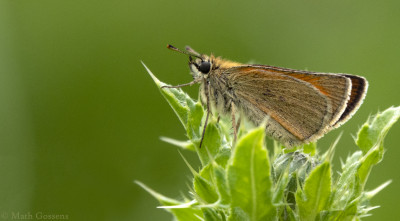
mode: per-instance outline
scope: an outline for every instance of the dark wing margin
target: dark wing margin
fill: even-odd
[[[362,103],[366,95],[366,94],[368,87],[368,83],[366,79],[362,77],[353,75],[349,75],[345,74],[344,76],[345,76],[351,80],[352,85],[350,97],[349,102],[348,100],[346,108],[344,111],[337,122],[333,125],[333,127],[337,127],[339,126],[348,120],[357,110]]]

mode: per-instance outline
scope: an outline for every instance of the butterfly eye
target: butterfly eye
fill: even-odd
[[[204,61],[203,61],[198,68],[198,70],[204,74],[205,74],[209,73],[211,66],[210,62]]]

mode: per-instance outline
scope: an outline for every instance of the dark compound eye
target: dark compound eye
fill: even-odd
[[[203,61],[198,68],[198,70],[204,74],[205,74],[209,73],[211,66],[210,62],[204,61]]]

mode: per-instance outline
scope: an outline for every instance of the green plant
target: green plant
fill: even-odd
[[[222,118],[217,122],[215,115],[210,121],[207,127],[202,149],[198,148],[201,136],[202,122],[204,111],[200,103],[193,100],[180,89],[160,89],[162,94],[173,109],[186,130],[188,141],[183,142],[168,138],[163,138],[163,140],[188,150],[195,151],[199,156],[202,167],[199,171],[194,170],[184,158],[193,175],[193,183],[190,198],[181,200],[170,199],[152,190],[140,182],[136,182],[155,197],[160,203],[162,208],[172,213],[176,220],[311,220],[358,220],[363,217],[369,215],[369,211],[375,208],[370,205],[370,199],[391,182],[389,181],[371,191],[364,191],[365,185],[372,167],[381,161],[384,153],[383,140],[389,129],[400,118],[400,107],[390,108],[372,117],[361,127],[355,140],[357,145],[360,149],[347,158],[341,167],[340,176],[332,176],[331,163],[336,142],[324,154],[319,154],[314,143],[288,150],[275,142],[273,154],[268,151],[264,144],[265,137],[263,126],[251,129],[247,125],[242,125],[239,132],[239,140],[234,148],[230,147],[232,139],[229,119]],[[164,85],[146,68],[159,88]]]

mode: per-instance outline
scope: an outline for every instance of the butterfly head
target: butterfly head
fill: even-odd
[[[194,76],[198,76],[198,77],[202,76],[206,76],[211,72],[212,68],[212,62],[210,58],[208,56],[202,55],[202,57],[200,58],[196,58],[194,61],[191,56],[190,58],[189,56],[189,66],[191,71]]]
[[[194,78],[203,77],[207,77],[210,72],[212,71],[213,67],[213,62],[211,58],[209,56],[198,53],[188,46],[186,46],[185,51],[179,49],[171,45],[168,45],[167,48],[185,54],[189,56],[189,66],[192,74]]]

